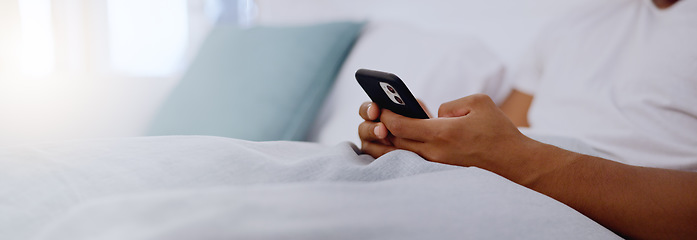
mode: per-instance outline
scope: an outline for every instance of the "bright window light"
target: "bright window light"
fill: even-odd
[[[240,25],[247,26],[251,25],[253,21],[254,17],[254,15],[256,12],[256,6],[253,0],[239,0],[238,3],[238,10],[239,18],[238,18]]]
[[[223,13],[224,7],[223,3],[219,0],[206,0],[205,2],[204,9],[204,13],[207,18],[212,22],[215,23],[222,13]]]
[[[188,25],[187,0],[107,0],[108,16],[108,34],[110,61],[112,68],[119,72],[131,75],[152,77],[169,75],[177,71],[181,66],[182,60],[187,48],[188,40]]]
[[[220,22],[226,24],[237,24],[241,26],[248,26],[252,24],[256,13],[256,6],[253,0],[205,0],[205,15],[213,22]]]
[[[50,75],[54,70],[55,64],[55,60],[53,40],[53,33],[51,21],[51,0],[19,0],[20,20],[22,35],[20,68],[23,73],[32,76],[43,76]]]

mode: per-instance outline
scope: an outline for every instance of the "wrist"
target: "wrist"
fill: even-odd
[[[492,164],[492,169],[487,169],[523,186],[534,189],[542,180],[558,170],[563,168],[573,163],[580,155],[580,154],[565,150],[552,145],[547,144],[536,141],[527,137],[523,136],[523,139],[519,143],[512,147],[509,155],[505,157],[497,164]]]

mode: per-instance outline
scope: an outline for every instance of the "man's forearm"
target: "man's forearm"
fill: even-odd
[[[430,161],[467,167],[474,166],[489,170],[513,181],[556,199],[575,209],[621,235],[636,238],[652,238],[671,239],[684,238],[697,239],[697,173],[629,166],[608,160],[575,153],[535,141],[521,134],[513,124],[487,95],[476,94],[443,104],[439,109],[439,119],[411,119],[384,109],[380,114],[381,122],[391,134],[387,137],[394,148],[410,150]],[[363,143],[380,139],[372,128],[358,128]],[[369,115],[367,109],[360,110],[365,115]],[[372,151],[376,155],[381,155],[380,151]],[[365,116],[366,124],[372,124]]]
[[[493,171],[534,190],[556,199],[566,204],[619,234],[627,237],[645,239],[697,239],[697,173],[631,166],[604,159],[571,152],[546,144],[538,143],[527,151],[520,168],[507,171]]]

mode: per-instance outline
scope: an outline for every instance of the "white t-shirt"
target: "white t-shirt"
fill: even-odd
[[[697,0],[681,0],[668,9],[660,10],[649,0],[615,0],[599,2],[566,16],[563,20],[555,22],[540,37],[514,76],[515,86],[518,90],[535,95],[528,117],[532,132],[578,138],[594,147],[606,158],[634,165],[690,170],[697,170]]]

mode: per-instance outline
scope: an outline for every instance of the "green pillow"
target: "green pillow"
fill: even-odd
[[[180,82],[156,114],[147,131],[147,135],[211,135],[259,141],[274,140],[304,140],[343,62],[361,31],[363,23],[338,22],[306,26],[284,27],[257,27],[244,29],[230,26],[218,26],[214,28],[203,44],[197,56]]]

